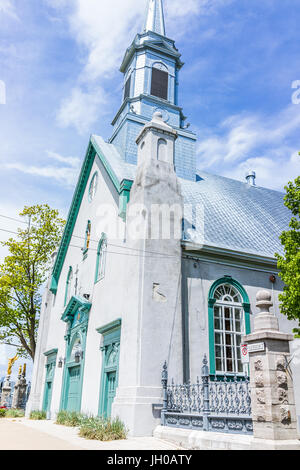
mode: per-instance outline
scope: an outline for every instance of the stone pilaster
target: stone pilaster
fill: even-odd
[[[121,351],[119,373],[119,383],[113,406],[113,416],[119,416],[129,429],[130,435],[139,436],[151,435],[156,425],[160,423],[160,408],[162,404],[161,369],[166,360],[170,374],[177,382],[182,383],[183,377],[181,307],[181,246],[183,203],[180,184],[174,169],[174,151],[177,132],[163,121],[161,113],[155,113],[151,122],[144,127],[137,140],[138,148],[138,165],[136,177],[131,190],[126,219],[127,242],[126,246],[134,253],[140,253],[140,257],[126,257],[124,271],[124,290],[126,297],[122,321]],[[134,227],[140,227],[140,232],[135,234]]]
[[[300,448],[300,443],[297,431],[296,414],[292,374],[289,366],[290,356],[289,342],[293,340],[293,335],[283,333],[279,331],[278,320],[269,310],[272,305],[271,296],[268,291],[262,290],[257,293],[257,306],[260,311],[254,320],[254,332],[244,337],[244,342],[248,344],[250,363],[250,376],[254,437],[258,442],[258,448],[260,439],[268,440],[271,447],[276,448],[284,448],[286,443],[287,447],[291,448],[291,441],[294,441],[293,448]],[[274,445],[270,444],[273,440]]]

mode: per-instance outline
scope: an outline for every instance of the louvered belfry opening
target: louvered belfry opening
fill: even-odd
[[[124,101],[127,98],[131,97],[130,96],[131,79],[131,75],[130,75],[126,82],[124,92]]]
[[[151,93],[152,96],[154,96],[167,100],[168,98],[168,72],[163,71],[153,67],[152,72]]]

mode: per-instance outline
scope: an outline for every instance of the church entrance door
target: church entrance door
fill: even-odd
[[[80,407],[79,399],[80,397],[80,376],[81,376],[80,372],[81,366],[75,366],[73,367],[69,367],[68,370],[67,384],[66,395],[67,398],[66,403],[66,411],[79,411]]]
[[[105,415],[109,417],[110,415],[111,417],[111,410],[113,401],[116,393],[117,377],[116,371],[112,371],[114,372],[108,372],[106,375],[106,388],[105,395],[106,393],[105,402],[106,406]]]
[[[99,416],[110,417],[112,413],[112,407],[116,393],[118,382],[119,360],[121,325],[121,320],[118,320],[110,324],[96,330],[103,335],[103,345],[101,349],[103,354],[102,359],[102,372],[100,389],[99,412]]]

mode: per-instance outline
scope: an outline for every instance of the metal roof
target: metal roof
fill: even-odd
[[[208,173],[204,171],[198,170],[195,182],[180,178],[185,207],[185,226],[183,240],[190,240],[196,243],[252,254],[274,258],[275,252],[282,253],[282,246],[279,239],[279,235],[288,228],[291,215],[288,209],[284,206],[283,193],[262,187],[249,185],[248,183]],[[93,136],[120,183],[123,179],[134,180],[137,167],[124,161],[113,144],[106,143],[100,136]]]

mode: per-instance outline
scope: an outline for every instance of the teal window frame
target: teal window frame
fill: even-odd
[[[99,282],[101,280],[105,277],[106,257],[107,251],[106,252],[107,246],[107,237],[105,233],[102,233],[98,246],[97,253],[96,264],[95,279],[95,283]],[[103,270],[99,274],[99,269],[101,261],[103,264]],[[105,247],[103,251],[103,246],[105,243]]]
[[[245,331],[246,335],[250,334],[251,330],[250,313],[251,307],[248,295],[246,291],[242,285],[238,281],[234,279],[230,276],[224,276],[213,283],[209,291],[208,306],[208,313],[209,335],[209,341],[210,375],[224,376],[224,374],[220,372],[216,372],[215,341],[214,314],[214,307],[216,300],[214,297],[215,292],[218,287],[223,284],[228,284],[236,288],[241,295],[243,300],[242,305],[244,311]]]
[[[71,286],[70,285],[71,276],[73,275],[73,269],[70,265],[67,277],[65,292],[64,306],[66,306],[66,305],[68,301],[68,297],[69,299],[71,298],[70,291]]]
[[[89,246],[91,239],[91,238],[88,239],[88,235],[90,232],[90,237],[91,237],[91,222],[92,221],[88,220],[86,228],[85,236],[85,240],[83,250],[82,248],[83,254],[83,258],[84,260],[87,256],[89,248]],[[89,240],[89,244],[88,243]]]

